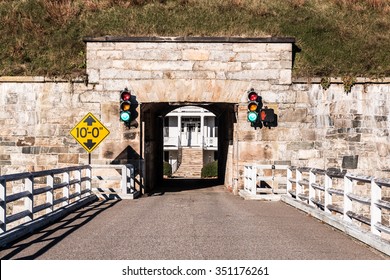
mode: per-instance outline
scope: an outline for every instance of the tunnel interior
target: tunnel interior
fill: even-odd
[[[233,125],[236,121],[235,112],[235,103],[195,103],[191,102],[167,103],[143,103],[141,106],[141,116],[142,128],[141,139],[143,155],[145,162],[145,169],[144,192],[149,193],[164,191],[179,191],[188,189],[201,188],[224,184],[228,159],[229,145],[232,145],[233,139]],[[195,106],[204,108],[213,113],[216,117],[216,122],[218,130],[218,177],[214,179],[164,179],[163,174],[163,159],[164,139],[163,135],[164,117],[170,112],[175,109],[184,106]]]

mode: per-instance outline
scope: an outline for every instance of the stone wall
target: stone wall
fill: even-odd
[[[130,137],[126,134],[118,134],[120,126],[118,119],[118,97],[97,94],[93,86],[86,86],[83,81],[56,81],[41,77],[0,77],[0,122],[1,126],[0,135],[0,174],[8,174],[27,171],[35,171],[81,164],[88,164],[88,154],[75,140],[70,134],[70,130],[89,112],[93,113],[110,131],[110,137],[92,153],[92,163],[99,164],[108,164],[115,158],[113,154],[107,153],[108,146],[112,145],[119,147],[124,137]]]
[[[307,79],[295,80],[291,86],[273,86],[271,91],[262,91],[264,103],[270,104],[278,111],[278,128],[255,130],[247,129],[244,122],[245,110],[241,111],[242,117],[238,125],[240,131],[247,131],[238,135],[240,161],[247,162],[255,161],[261,163],[285,163],[298,166],[309,166],[319,168],[334,168],[346,169],[353,173],[357,173],[389,177],[390,165],[390,139],[389,135],[390,121],[390,79],[384,79],[382,82],[360,78],[348,94],[344,90],[344,86],[340,79],[333,79],[329,88],[325,91],[320,84],[320,79]],[[248,146],[248,141],[256,142]]]
[[[235,116],[227,116],[233,127],[232,136],[226,148],[227,158],[225,186],[242,188],[243,165],[247,163],[280,163],[321,168],[338,167],[357,173],[389,177],[390,130],[390,79],[377,80],[357,79],[350,92],[346,93],[341,79],[331,79],[329,88],[325,90],[318,79],[291,80],[293,49],[292,41],[274,40],[269,38],[243,42],[231,40],[181,41],[164,39],[123,41],[115,42],[110,38],[87,40],[87,67],[88,81],[57,81],[39,77],[0,77],[0,126],[0,174],[39,170],[88,163],[88,155],[70,134],[70,130],[89,112],[95,115],[111,133],[92,153],[92,163],[99,164],[121,163],[142,157],[147,153],[152,154],[158,153],[159,134],[142,135],[142,130],[150,124],[153,131],[158,123],[153,119],[158,112],[150,113],[152,107],[164,110],[171,104],[223,103],[236,105]],[[247,91],[253,87],[263,98],[264,105],[274,109],[278,116],[278,126],[271,129],[253,129],[247,119]],[[119,91],[127,86],[139,101],[137,125],[128,129],[119,120]],[[146,165],[154,160],[150,156]]]
[[[234,160],[238,155],[239,172],[241,177],[243,164],[255,162],[260,163],[284,163],[301,166],[310,166],[320,168],[336,167],[346,169],[354,173],[389,177],[390,163],[390,120],[390,79],[382,81],[358,80],[350,93],[345,93],[343,85],[336,78],[327,90],[323,89],[317,79],[310,80],[296,80],[290,85],[271,85],[268,91],[261,91],[265,104],[272,104],[278,114],[278,127],[270,129],[252,129],[246,119],[245,105],[239,106],[238,119],[235,125],[234,141],[236,145],[229,153]],[[110,130],[110,135],[92,154],[92,162],[101,164],[112,163],[129,145],[135,150],[139,149],[139,136],[137,131],[125,129],[118,119],[118,92],[113,96],[97,93],[95,86],[76,82],[54,81],[41,78],[10,78],[2,77],[0,83],[0,105],[3,109],[0,113],[0,174],[39,170],[88,163],[88,155],[68,132],[90,111]],[[231,180],[237,176],[235,167],[229,167]]]

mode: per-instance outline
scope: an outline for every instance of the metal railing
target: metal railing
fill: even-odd
[[[13,174],[0,176],[0,233],[5,233],[8,229],[8,225],[15,223],[18,225],[34,220],[36,218],[52,212],[57,208],[64,207],[71,203],[79,200],[83,197],[91,194],[91,168],[88,164],[83,166],[78,166],[44,171]],[[18,208],[22,210],[15,213],[11,208]],[[19,191],[11,191],[9,195],[7,192],[14,188]]]

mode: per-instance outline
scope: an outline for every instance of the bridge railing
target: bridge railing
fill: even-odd
[[[135,198],[138,194],[134,186],[134,166],[130,164],[124,164],[120,165],[88,165],[78,166],[35,172],[27,172],[0,176],[0,245],[15,239],[34,229],[47,224],[89,202],[96,198],[95,194],[102,191],[102,188],[93,186],[93,183],[100,183],[99,181],[104,180],[117,181],[113,183],[120,186],[115,191],[115,197]],[[116,176],[101,176],[97,174],[102,169],[115,171]]]
[[[248,193],[252,195],[256,195],[259,193],[271,193],[275,194],[286,193],[286,182],[288,166],[286,165],[244,165],[244,188]]]
[[[383,252],[390,256],[390,179],[381,179],[368,176],[354,175],[338,169],[331,169],[325,170],[306,167],[301,167],[266,165],[253,165],[244,166],[244,197],[266,199],[268,195],[262,195],[260,190],[263,181],[268,181],[268,188],[274,190],[275,176],[268,169],[285,169],[285,175],[279,173],[285,183],[287,193],[280,196],[281,200],[297,208],[309,213],[313,216],[325,222]]]
[[[135,175],[134,165],[130,164],[121,164],[99,165],[94,164],[92,167],[92,189],[96,194],[100,195],[104,198],[123,198],[129,195],[135,195],[136,192],[134,179]],[[106,185],[106,187],[102,186],[100,185]]]
[[[333,170],[323,170],[311,168],[301,168],[289,167],[287,175],[287,187],[288,195],[297,200],[308,204],[326,213],[338,215],[342,220],[350,223],[354,222],[361,227],[368,227],[371,232],[379,237],[382,234],[390,234],[390,227],[384,223],[389,224],[390,202],[388,201],[390,192],[390,180],[377,178],[368,176],[354,175],[345,171]]]
[[[59,208],[64,207],[82,198],[91,194],[91,166],[85,165],[83,166],[78,166],[44,171],[13,174],[0,176],[0,234],[5,232],[11,228],[16,226],[33,220],[38,217],[48,214]]]

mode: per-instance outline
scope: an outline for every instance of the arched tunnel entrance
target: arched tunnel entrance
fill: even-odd
[[[229,145],[232,145],[233,139],[233,125],[236,121],[235,112],[235,104],[231,103],[187,103],[183,102],[175,103],[143,103],[141,107],[142,137],[141,141],[143,146],[141,148],[145,162],[145,167],[144,186],[147,193],[158,191],[170,191],[168,190],[179,191],[185,189],[197,188],[224,184],[229,154]],[[215,115],[215,120],[218,131],[218,151],[217,155],[218,167],[218,174],[217,178],[211,179],[189,179],[181,180],[164,178],[163,174],[164,148],[164,138],[163,134],[164,122],[164,117],[171,111],[184,106],[195,106],[207,109]]]

